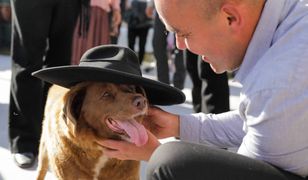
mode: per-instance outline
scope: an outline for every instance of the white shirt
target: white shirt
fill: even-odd
[[[201,113],[190,115],[182,115],[180,119],[180,139],[220,147],[239,147],[238,153],[252,158],[262,160],[270,163],[283,169],[305,177],[308,176],[308,0],[267,0],[255,32],[246,52],[243,62],[238,71],[235,80],[242,84],[242,88],[240,96],[240,102],[238,110],[220,114],[205,114]]]

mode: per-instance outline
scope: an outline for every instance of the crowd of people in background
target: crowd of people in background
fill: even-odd
[[[141,148],[125,141],[105,140],[96,140],[108,157],[129,160],[148,160],[147,179],[295,179],[308,179],[308,163],[307,128],[308,82],[303,74],[307,71],[308,0],[266,0],[252,1],[248,0],[202,1],[130,0],[10,0],[0,0],[0,51],[4,47],[10,49],[11,65],[10,101],[8,107],[9,137],[10,149],[16,164],[22,168],[32,167],[37,156],[45,103],[48,90],[51,85],[32,76],[32,72],[44,68],[66,65],[77,64],[85,51],[95,46],[106,44],[117,44],[123,28],[127,30],[126,45],[137,53],[141,67],[151,56],[156,65],[156,80],[183,90],[187,74],[192,82],[192,114],[175,114],[153,106],[149,106],[147,120],[153,125],[148,129],[149,141]],[[242,85],[238,108],[230,111],[228,72],[236,73],[234,80]],[[179,141],[162,144],[157,140],[176,136]],[[237,148],[237,153],[225,150],[229,148]],[[151,52],[147,51],[146,44],[151,44]]]
[[[4,53],[8,53],[10,46],[10,39],[11,29],[10,25],[11,21],[11,10],[9,0],[0,0],[0,51]]]
[[[12,4],[0,2],[0,46],[11,46],[12,70],[9,112],[9,135],[12,154],[17,165],[23,168],[31,167],[37,155],[38,144],[41,131],[41,124],[46,97],[50,84],[41,81],[31,76],[32,72],[41,68],[72,64],[79,64],[79,59],[86,50],[95,46],[106,44],[117,44],[123,26],[127,27],[127,46],[136,52],[139,58],[140,65],[144,65],[145,55],[153,53],[157,71],[157,80],[184,90],[187,72],[193,83],[192,96],[193,112],[217,113],[229,111],[229,91],[227,73],[218,75],[213,72],[208,64],[201,61],[199,56],[187,51],[176,49],[174,33],[168,33],[155,10],[153,1],[147,0],[87,0],[75,1],[75,0],[59,2],[52,0],[43,1],[37,0],[14,0]],[[12,42],[9,37],[11,33],[4,32],[3,27],[8,24],[12,30]],[[152,44],[153,52],[146,52],[146,44]],[[152,40],[148,38],[150,30],[154,31]],[[37,97],[33,101],[30,94]],[[11,18],[11,9],[15,14]]]

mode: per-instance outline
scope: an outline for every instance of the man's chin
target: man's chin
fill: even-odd
[[[211,69],[217,74],[221,74],[227,71],[226,69],[220,68],[215,66],[211,64],[210,65]]]

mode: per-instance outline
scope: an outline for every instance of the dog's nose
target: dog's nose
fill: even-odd
[[[146,106],[147,102],[145,98],[141,96],[135,96],[133,100],[133,105],[137,108],[141,110],[143,110]]]

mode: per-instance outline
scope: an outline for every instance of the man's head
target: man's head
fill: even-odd
[[[177,41],[176,41],[178,49],[186,49],[186,48],[195,53],[202,56],[203,60],[209,62],[214,71],[218,73],[221,73],[227,70],[233,70],[239,67],[243,59],[250,40],[257,24],[264,5],[265,0],[154,0],[158,14],[166,26],[167,31],[175,32]]]

